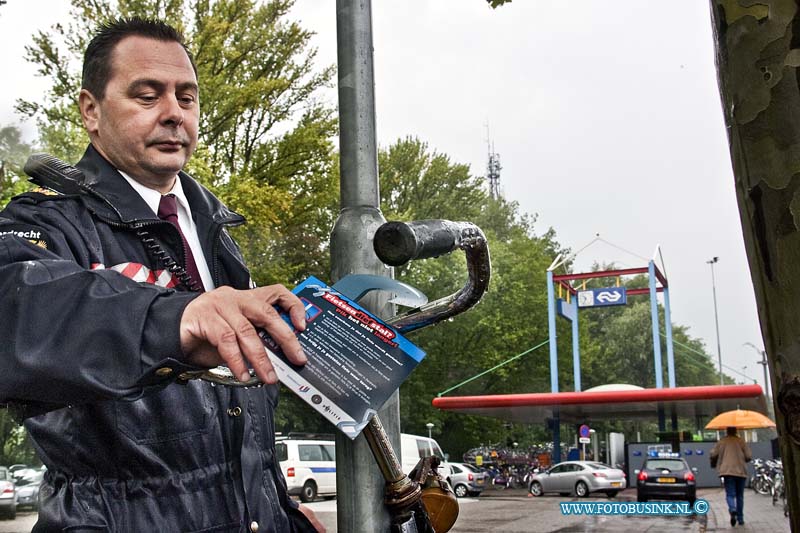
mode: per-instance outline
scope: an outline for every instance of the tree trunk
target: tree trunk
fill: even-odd
[[[796,0],[710,0],[715,37],[718,75],[745,244],[757,301],[761,329],[768,357],[779,434],[793,531],[800,531],[800,76],[797,68],[800,64],[800,16]]]

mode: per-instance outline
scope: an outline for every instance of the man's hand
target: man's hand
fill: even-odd
[[[305,311],[300,299],[280,284],[248,290],[238,290],[227,287],[221,287],[203,294],[187,305],[181,318],[180,329],[181,346],[190,363],[210,367],[225,364],[242,381],[249,379],[248,362],[262,382],[272,384],[277,383],[277,376],[268,358],[263,344],[255,329],[261,327],[275,340],[289,360],[296,364],[305,364],[307,359],[295,335],[272,305],[276,305],[288,313],[296,330],[305,330]]]
[[[316,529],[318,533],[326,533],[326,529],[318,519],[313,511],[308,507],[300,503],[298,510],[303,513],[306,517]]]

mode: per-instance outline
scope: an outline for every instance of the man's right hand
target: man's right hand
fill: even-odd
[[[303,365],[307,359],[294,333],[273,306],[277,306],[288,313],[295,328],[301,331],[305,329],[305,311],[300,299],[281,284],[247,290],[237,290],[225,286],[204,293],[187,305],[181,318],[180,329],[181,347],[189,363],[210,367],[225,365],[243,382],[250,378],[247,362],[262,382],[272,384],[277,383],[277,376],[268,358],[263,344],[255,328],[261,327],[276,341],[292,364]]]

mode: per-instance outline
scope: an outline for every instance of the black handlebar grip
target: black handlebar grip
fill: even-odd
[[[435,257],[449,253],[458,248],[464,238],[473,236],[480,231],[477,227],[470,223],[441,220],[424,220],[411,222],[388,222],[378,227],[373,240],[373,247],[379,259],[386,264],[392,266],[400,266],[411,260]]]

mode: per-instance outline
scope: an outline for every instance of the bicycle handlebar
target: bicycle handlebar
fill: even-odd
[[[388,222],[379,227],[375,234],[373,244],[376,254],[383,262],[392,266],[399,266],[411,260],[435,257],[449,253],[459,248],[464,250],[466,254],[469,279],[460,291],[395,317],[386,321],[401,333],[405,333],[440,322],[463,312],[478,303],[488,287],[491,273],[491,264],[487,241],[482,231],[474,224],[467,222],[453,222],[445,220],[425,220],[407,223],[401,222]]]
[[[447,254],[462,246],[462,244],[479,237],[484,238],[481,230],[472,223],[464,222],[454,222],[436,219],[410,222],[388,222],[380,226],[375,234],[373,243],[376,254],[383,263],[392,266],[400,266],[414,259],[424,259]]]

